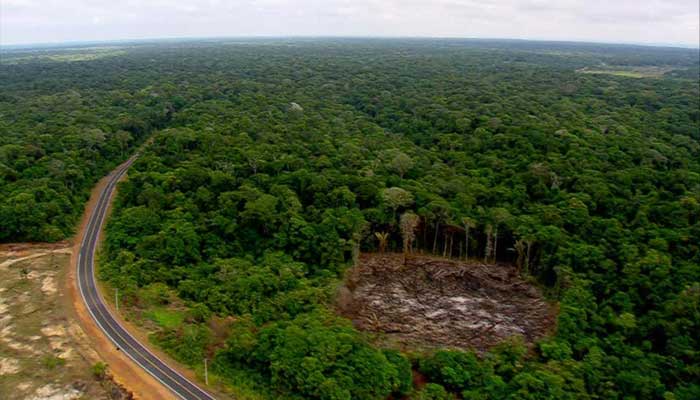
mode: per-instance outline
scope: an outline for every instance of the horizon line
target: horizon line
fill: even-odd
[[[142,42],[175,41],[217,40],[230,39],[353,39],[409,39],[416,40],[423,39],[446,40],[469,40],[502,41],[543,42],[583,44],[593,44],[616,45],[647,47],[657,47],[694,50],[700,50],[700,43],[664,43],[642,42],[624,42],[566,39],[519,38],[507,37],[479,37],[457,36],[419,36],[397,35],[239,35],[237,36],[170,36],[135,38],[54,41],[25,43],[0,43],[0,49],[7,48],[19,49],[24,48],[28,49],[40,47],[44,48],[61,47],[69,45],[102,44],[133,43]]]

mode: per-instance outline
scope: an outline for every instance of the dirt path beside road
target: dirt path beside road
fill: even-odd
[[[85,332],[91,346],[108,366],[108,370],[112,375],[115,381],[130,390],[136,399],[145,400],[158,400],[175,398],[173,394],[149,374],[137,365],[125,355],[117,350],[113,344],[97,326],[86,308],[77,286],[76,265],[81,242],[86,232],[89,217],[94,209],[100,194],[107,184],[109,177],[103,177],[93,189],[89,201],[86,206],[78,231],[73,240],[73,251],[69,268],[64,284],[67,291],[70,295],[66,296],[70,303],[70,309],[81,327]]]

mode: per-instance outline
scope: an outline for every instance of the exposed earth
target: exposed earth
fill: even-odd
[[[89,217],[95,209],[99,197],[109,180],[109,175],[104,177],[93,187],[90,198],[85,207],[84,213],[76,234],[73,239],[72,257],[70,264],[66,266],[68,272],[62,288],[69,294],[66,307],[70,309],[70,315],[87,335],[89,348],[95,352],[101,361],[107,364],[111,379],[119,385],[126,388],[132,397],[137,400],[159,400],[173,398],[173,394],[149,374],[137,365],[122,352],[117,349],[98,327],[89,314],[77,287],[76,264],[81,242],[86,235]],[[147,343],[146,337],[129,325],[129,332],[136,337],[143,343]],[[161,358],[167,358],[155,349],[149,349]],[[112,308],[112,313],[119,318],[119,314]],[[127,321],[120,321],[123,326],[128,325]],[[188,374],[187,370],[181,373]],[[151,142],[147,141],[144,146]]]
[[[129,399],[144,400],[173,398],[172,394],[162,385],[113,346],[91,319],[78,292],[74,268],[80,242],[86,231],[88,217],[108,179],[104,177],[93,189],[77,233],[72,242],[46,243],[21,243],[0,245],[0,399],[62,400],[77,399]],[[92,369],[98,361],[107,364],[107,373],[98,380]]]
[[[500,264],[493,265],[417,255],[407,255],[405,262],[403,254],[362,254],[356,267],[349,270],[345,284],[339,291],[338,309],[341,314],[351,319],[358,329],[381,334],[377,336],[383,344],[403,349],[440,347],[470,349],[482,352],[512,336],[520,336],[528,343],[549,334],[555,327],[556,307],[546,302],[538,288],[518,277],[513,266]]]
[[[100,360],[88,345],[85,333],[68,313],[63,282],[71,254],[70,244],[64,242],[53,244],[20,244],[0,246],[0,399],[58,400],[81,399],[127,399],[130,395],[111,380],[93,373],[93,366]]]

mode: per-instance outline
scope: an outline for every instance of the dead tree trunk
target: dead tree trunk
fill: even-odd
[[[437,250],[437,243],[439,228],[439,221],[440,220],[436,221],[435,230],[434,240],[433,247],[433,254],[435,254]]]
[[[445,233],[444,235],[443,252],[443,257],[447,257],[448,239],[448,233]]]
[[[528,239],[526,242],[527,249],[526,250],[525,268],[529,273],[530,271],[530,262],[531,252],[531,248],[533,244],[533,241]]]
[[[516,262],[517,270],[518,274],[520,274],[522,270],[524,264],[525,252],[525,246],[522,240],[516,240],[514,247],[517,252],[518,257]]]
[[[465,260],[468,260],[469,246],[469,231],[470,227],[469,224],[465,224]],[[461,259],[461,254],[460,257]]]
[[[497,255],[498,235],[498,226],[495,227],[494,239],[493,254],[492,259],[495,264],[496,262]]]
[[[492,245],[492,235],[493,235],[492,231],[492,227],[490,225],[486,227],[486,231],[487,237],[485,250],[484,257],[484,263],[488,263],[492,250],[493,246]]]
[[[454,246],[454,233],[451,233],[450,236],[450,243],[449,258],[451,259],[453,254]]]

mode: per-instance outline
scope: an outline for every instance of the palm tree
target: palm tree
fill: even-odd
[[[378,239],[379,243],[379,250],[380,254],[385,252],[389,237],[389,233],[387,232],[375,232],[374,234],[377,239]]]

